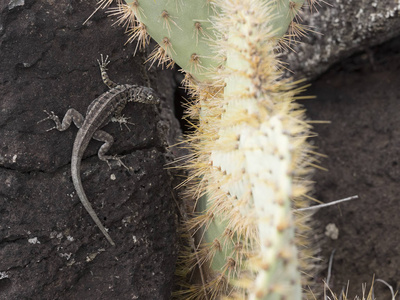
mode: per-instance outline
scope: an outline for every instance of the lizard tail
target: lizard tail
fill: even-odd
[[[81,157],[73,156],[71,162],[71,171],[73,183],[78,196],[81,202],[95,223],[112,246],[115,246],[115,244],[105,228],[98,217],[88,199],[84,191],[81,179],[80,173]]]

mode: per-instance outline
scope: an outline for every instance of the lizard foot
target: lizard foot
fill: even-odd
[[[129,132],[130,130],[130,129],[128,125],[126,124],[134,125],[136,124],[128,121],[130,119],[129,117],[125,117],[124,115],[117,117],[116,117],[112,117],[111,120],[113,122],[118,122],[120,124],[120,128],[122,131],[122,124],[124,124],[126,128],[127,128]]]
[[[101,54],[101,58],[100,62],[98,59],[97,61],[101,69],[101,70],[106,71],[107,69],[107,65],[111,62],[108,60],[109,56],[107,55],[104,60],[103,54]]]
[[[111,165],[109,161],[112,160],[117,161],[117,162],[119,166],[123,166],[125,168],[129,171],[130,169],[122,162],[122,158],[126,157],[124,156],[115,155],[113,156],[104,156],[103,159],[108,165],[111,170]]]
[[[46,130],[47,132],[58,128],[58,123],[60,123],[59,118],[53,111],[47,112],[49,111],[45,110],[44,111],[48,116],[45,118],[37,122],[37,124],[38,124],[47,120],[53,120],[55,122],[55,126],[54,126],[51,128]]]

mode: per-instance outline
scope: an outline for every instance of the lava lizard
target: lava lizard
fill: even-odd
[[[104,60],[101,54],[101,61],[98,61],[103,82],[111,89],[98,97],[89,105],[85,118],[76,110],[72,108],[67,111],[61,123],[58,116],[52,112],[43,111],[48,114],[48,117],[38,122],[41,122],[50,119],[55,122],[55,126],[46,131],[56,129],[60,131],[64,131],[70,127],[72,120],[79,129],[74,142],[71,161],[71,173],[74,186],[78,196],[84,207],[111,245],[115,246],[115,244],[93,209],[84,191],[81,180],[80,171],[82,157],[89,143],[92,138],[105,143],[98,150],[98,159],[108,162],[108,160],[117,160],[121,164],[121,157],[115,156],[105,155],[110,148],[114,141],[113,137],[106,132],[100,129],[111,121],[127,124],[127,119],[120,114],[128,102],[138,102],[148,104],[159,104],[160,101],[151,88],[144,87],[136,85],[124,84],[119,85],[110,80],[107,73],[108,55]]]

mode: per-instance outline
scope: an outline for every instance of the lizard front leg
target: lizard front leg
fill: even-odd
[[[120,116],[115,116],[111,118],[111,122],[115,122],[119,123],[121,131],[122,129],[122,125],[123,123],[129,132],[130,130],[128,124],[133,125],[135,125],[136,124],[128,121],[130,118],[123,115]]]
[[[121,105],[119,105],[116,109],[111,120],[113,122],[118,122],[120,125],[121,131],[122,129],[122,125],[123,123],[130,132],[130,130],[128,124],[134,125],[134,123],[127,121],[131,118],[127,117],[126,117],[122,114],[122,110],[125,108],[125,104]]]
[[[48,116],[48,117],[38,122],[39,123],[49,119],[54,121],[55,122],[55,126],[47,130],[48,131],[52,131],[50,130],[56,129],[59,131],[63,131],[67,130],[70,126],[73,121],[76,126],[76,127],[81,128],[81,127],[84,122],[84,117],[76,110],[72,108],[66,112],[66,113],[61,123],[59,119],[59,118],[53,111],[49,112],[45,110],[44,111]]]
[[[99,65],[102,79],[104,83],[105,84],[111,89],[117,86],[117,84],[111,80],[110,80],[108,75],[107,72],[107,66],[110,62],[108,59],[108,54],[104,60],[102,53],[101,55],[101,61],[97,60],[97,61]]]

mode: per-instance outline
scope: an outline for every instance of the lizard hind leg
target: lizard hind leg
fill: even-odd
[[[105,161],[111,169],[111,166],[109,162],[108,161],[113,160],[117,161],[119,165],[124,167],[128,170],[130,169],[120,160],[125,156],[111,155],[106,155],[106,154],[111,147],[114,141],[114,139],[111,135],[106,132],[102,130],[99,130],[94,133],[93,138],[94,139],[105,143],[100,147],[100,148],[98,152],[98,156],[100,160]]]
[[[56,129],[59,131],[63,131],[67,130],[70,126],[73,121],[77,128],[81,127],[84,121],[84,117],[76,110],[72,108],[66,112],[66,113],[61,123],[59,119],[59,118],[53,111],[49,112],[45,110],[44,111],[48,116],[36,123],[40,123],[46,120],[50,120],[54,121],[55,124],[56,125],[46,131],[52,131],[50,130]]]
[[[110,80],[108,75],[107,72],[107,66],[110,62],[108,59],[108,55],[104,58],[102,54],[101,53],[101,58],[100,62],[98,59],[97,61],[99,65],[102,79],[104,83],[105,84],[111,89],[117,86],[117,84],[111,80]]]

